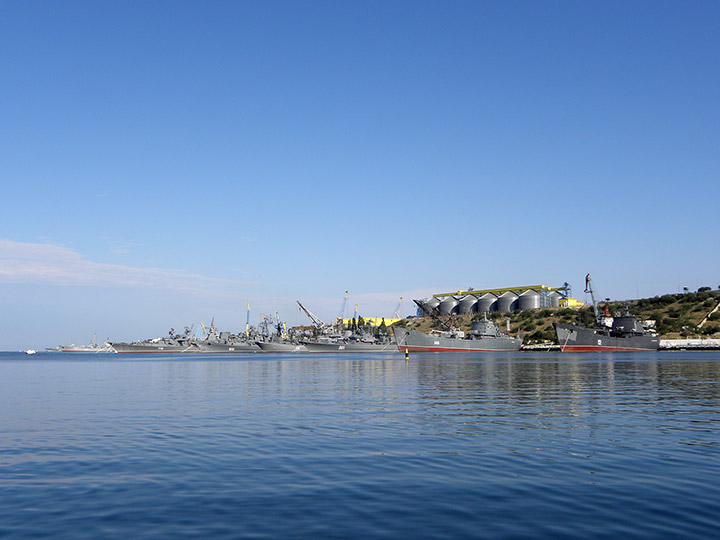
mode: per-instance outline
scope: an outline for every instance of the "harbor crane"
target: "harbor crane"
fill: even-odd
[[[296,301],[300,307],[312,322],[313,324],[320,332],[326,332],[330,327],[310,311],[298,300]]]
[[[346,289],[345,294],[338,319],[342,321],[344,318],[347,304],[349,291],[347,290]]]
[[[585,288],[584,292],[590,294],[591,296],[595,318],[598,323],[600,322],[600,317],[597,302],[595,298],[594,293],[592,286],[592,281],[589,272],[585,278]]]
[[[214,333],[215,332],[214,323],[214,316],[211,320],[211,323],[209,329],[201,322],[200,324],[202,328],[204,336],[205,335],[209,335]]]
[[[401,311],[401,307],[403,298],[401,296],[397,305],[397,306],[393,315],[393,317],[397,319],[401,319],[402,318]]]
[[[420,307],[424,314],[430,317],[434,320],[439,322],[439,323],[445,330],[449,331],[453,329],[452,324],[446,320],[438,316],[435,310],[429,309],[425,304],[425,303],[419,300],[413,300],[418,307]]]

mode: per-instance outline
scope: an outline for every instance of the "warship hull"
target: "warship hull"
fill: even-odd
[[[224,344],[215,343],[211,344],[200,344],[199,346],[200,352],[205,353],[252,353],[261,352],[261,349],[254,343],[244,343]]]
[[[51,352],[61,352],[84,353],[115,353],[116,351],[109,344],[105,346],[98,346],[94,347],[88,346],[75,346],[71,345],[54,347],[55,348],[46,348],[46,351]]]
[[[306,345],[287,342],[256,342],[256,343],[262,352],[308,352],[305,346]]]
[[[256,352],[260,352],[260,348],[253,344],[202,344],[193,343],[188,345],[184,345],[141,343],[113,343],[112,346],[117,353],[140,353],[144,354],[153,353],[160,353],[205,354],[209,353],[214,354],[251,353]]]
[[[612,335],[609,329],[591,328],[567,324],[556,324],[555,328],[561,352],[589,352],[612,351],[641,351],[658,350],[660,342],[660,337],[652,334]]]
[[[341,341],[335,342],[316,342],[304,341],[303,344],[306,348],[308,352],[322,353],[327,352],[331,352],[354,353],[358,352],[375,353],[394,353],[399,352],[395,342],[380,343],[346,342]]]
[[[503,335],[482,337],[470,339],[464,338],[454,338],[422,333],[414,330],[393,327],[399,351],[418,352],[475,352],[498,351],[518,351],[522,344],[522,339]]]
[[[124,343],[112,343],[113,349],[118,353],[199,353],[203,352],[196,344],[186,345],[158,344],[146,343]]]

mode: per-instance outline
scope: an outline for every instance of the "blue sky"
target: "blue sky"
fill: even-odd
[[[244,328],[246,303],[252,302],[251,322],[275,310],[292,325],[306,322],[294,302],[298,298],[325,320],[338,315],[345,289],[366,316],[390,316],[402,295],[405,315],[413,312],[410,299],[448,290],[570,282],[581,300],[584,274],[590,272],[601,297],[625,299],[720,285],[720,259],[716,229],[720,173],[720,5],[716,2],[138,2],[54,2],[6,1],[0,4],[0,46],[3,80],[0,90],[0,168],[3,210],[0,219],[1,350],[88,340],[93,333],[116,340],[140,339],[213,318],[223,330]]]

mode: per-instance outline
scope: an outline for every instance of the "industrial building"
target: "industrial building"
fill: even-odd
[[[580,307],[583,303],[571,297],[571,287],[566,281],[561,287],[548,287],[544,285],[535,285],[476,290],[471,288],[465,291],[461,290],[453,292],[435,294],[429,299],[419,301],[429,313],[445,316],[452,315],[464,315],[487,312],[508,312],[549,307]],[[418,316],[423,316],[423,308],[418,308]]]

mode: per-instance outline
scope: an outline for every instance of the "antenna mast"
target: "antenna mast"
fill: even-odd
[[[247,305],[246,327],[245,331],[246,337],[249,337],[249,329],[250,309],[250,302],[248,302]]]

